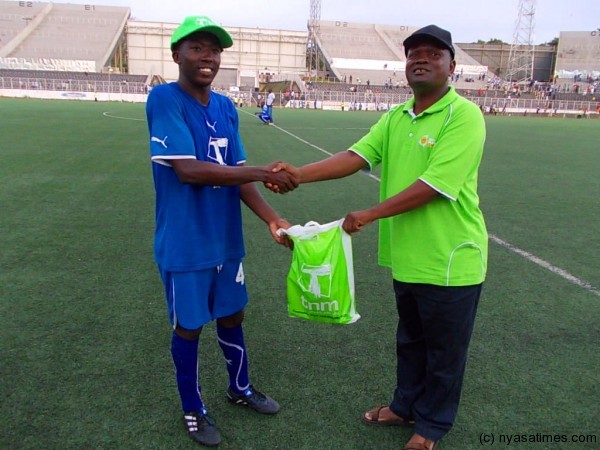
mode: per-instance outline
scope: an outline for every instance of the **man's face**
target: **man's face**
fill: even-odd
[[[433,40],[423,40],[409,49],[407,54],[406,75],[408,82],[411,87],[442,87],[447,84],[449,76],[454,72],[455,66],[455,62],[452,58],[449,50],[440,46],[440,44]]]
[[[209,33],[199,32],[186,37],[173,52],[173,60],[179,65],[180,81],[184,80],[195,86],[200,87],[210,86],[216,75],[220,67],[222,49],[218,40],[215,36]]]

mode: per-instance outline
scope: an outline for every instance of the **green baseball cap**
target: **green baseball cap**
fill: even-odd
[[[208,16],[190,16],[185,18],[183,23],[178,27],[176,28],[171,37],[171,41],[170,42],[171,48],[187,36],[200,31],[210,33],[216,36],[222,48],[227,48],[233,46],[233,41],[229,33],[223,28],[215,23]]]

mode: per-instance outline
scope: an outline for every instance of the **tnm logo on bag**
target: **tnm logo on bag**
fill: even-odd
[[[310,302],[303,296],[301,296],[302,306],[308,311],[322,311],[335,312],[339,311],[339,306],[338,301],[334,300],[335,301],[323,302]]]
[[[330,298],[331,294],[332,276],[332,268],[330,264],[315,266],[303,264],[301,268],[300,275],[298,283],[305,293],[317,299],[326,298]],[[302,306],[309,311],[326,311],[330,312],[339,311],[339,304],[336,300],[320,302],[310,301],[303,295],[301,297]]]
[[[322,297],[329,298],[331,293],[331,281],[332,283],[331,275],[332,273],[330,264],[319,266],[314,266],[303,264],[301,268],[301,275],[298,282],[305,292],[309,292],[316,297],[320,298]]]

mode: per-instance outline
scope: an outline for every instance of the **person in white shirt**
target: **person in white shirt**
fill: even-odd
[[[271,119],[271,125],[273,122],[273,111],[272,113],[273,106],[275,99],[275,95],[272,90],[273,89],[268,89],[268,94],[266,99],[267,113],[268,115]]]

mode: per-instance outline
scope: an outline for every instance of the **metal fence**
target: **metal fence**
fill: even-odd
[[[103,81],[91,80],[73,80],[42,78],[0,77],[0,89],[46,90],[52,91],[85,92],[106,92],[128,94],[138,94],[147,92],[147,87],[145,83],[110,80]]]
[[[394,93],[374,93],[330,91],[309,91],[294,100],[292,105],[283,92],[278,94],[278,102],[280,106],[285,106],[307,108],[314,108],[315,103],[328,106],[337,105],[339,109],[343,105],[346,110],[353,109],[385,110],[394,105],[404,103],[413,96],[410,92]],[[504,112],[517,113],[554,113],[565,112],[576,113],[580,111],[597,112],[600,107],[600,101],[590,100],[559,100],[527,98],[506,98],[493,96],[468,95],[464,96],[481,107],[487,113],[494,111],[500,113]]]
[[[401,89],[397,92],[351,92],[336,90],[328,91],[310,90],[299,93],[293,101],[283,92],[277,93],[276,104],[282,107],[305,108],[321,108],[326,107],[330,109],[353,109],[386,110],[395,105],[406,102],[412,95],[408,89]],[[76,80],[9,77],[0,77],[0,89],[13,89],[47,91],[111,93],[120,94],[146,94],[148,88],[145,83],[110,80],[103,81],[93,80]],[[482,108],[486,112],[507,113],[559,113],[563,112],[576,113],[583,111],[594,113],[600,109],[600,101],[591,99],[585,100],[558,100],[523,98],[507,98],[487,96],[467,95],[469,99]],[[251,98],[251,105],[260,106],[259,92],[248,92],[247,96]]]

